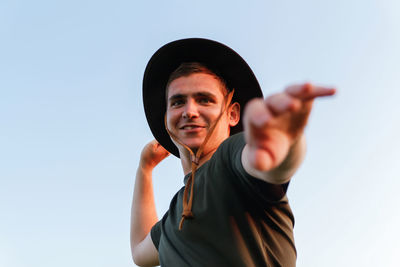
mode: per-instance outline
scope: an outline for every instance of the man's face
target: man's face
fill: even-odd
[[[217,79],[210,74],[202,73],[195,73],[188,76],[183,76],[172,81],[169,86],[167,92],[167,125],[169,130],[177,137],[179,141],[186,145],[194,151],[198,149],[203,142],[211,126],[214,125],[225,104],[225,90]],[[230,117],[229,112],[225,111],[212,135],[204,149],[205,154],[216,149],[222,141],[229,137],[229,132],[230,126],[237,124]]]

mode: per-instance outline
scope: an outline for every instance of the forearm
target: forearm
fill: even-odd
[[[155,207],[153,188],[152,181],[152,169],[145,169],[140,166],[139,167],[136,174],[136,176],[133,199],[131,213],[131,245],[132,249],[143,240],[150,231],[152,227],[158,220]]]

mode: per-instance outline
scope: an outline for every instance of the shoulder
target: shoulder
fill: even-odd
[[[244,134],[245,133],[241,132],[231,136],[225,140],[221,144],[217,150],[217,152],[222,153],[224,154],[229,153],[229,155],[232,155],[236,153],[241,153],[246,143],[244,138]]]
[[[228,143],[226,144],[237,145],[245,145],[244,132],[240,132],[231,136],[224,141],[223,144]]]
[[[213,155],[210,160],[210,165],[212,166],[216,165],[222,168],[226,168],[232,170],[232,168],[236,169],[237,164],[241,165],[241,155],[243,150],[245,146],[245,140],[242,132],[231,136],[224,140],[217,149]]]
[[[223,168],[225,173],[231,178],[234,178],[239,184],[241,189],[250,192],[253,196],[258,195],[265,204],[277,201],[288,201],[285,197],[288,186],[289,183],[279,184],[272,184],[254,177],[245,170],[242,160],[242,153],[246,144],[243,131],[227,138],[220,146],[214,155],[215,164],[221,168]]]

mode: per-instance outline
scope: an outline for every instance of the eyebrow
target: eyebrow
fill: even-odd
[[[196,96],[205,97],[216,98],[216,95],[213,94],[208,92],[199,92],[194,95]]]
[[[209,97],[213,99],[217,98],[216,97],[214,94],[207,92],[198,92],[193,95],[195,97]],[[187,97],[187,95],[181,94],[177,94],[170,96],[168,99],[169,102],[172,101],[179,99],[183,99]]]
[[[185,98],[185,95],[181,94],[175,94],[168,98],[168,102],[175,101],[173,100],[181,99]]]

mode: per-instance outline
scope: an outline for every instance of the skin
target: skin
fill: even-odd
[[[211,126],[214,125],[225,105],[225,96],[227,93],[226,89],[221,87],[220,83],[211,75],[203,73],[196,73],[188,76],[181,77],[171,82],[168,89],[167,100],[167,123],[169,131],[173,133],[177,138],[181,142],[187,146],[195,153],[203,142]],[[234,126],[239,122],[240,116],[240,108],[238,104],[234,103],[228,107],[216,127],[211,137],[204,148],[200,161],[200,165],[207,161],[225,139],[229,137],[230,131],[230,127]],[[189,151],[173,140],[180,152],[182,166],[185,174],[191,171],[191,164]]]
[[[246,104],[243,121],[246,144],[242,153],[242,163],[246,171],[256,178],[275,184],[280,184],[288,182],[303,160],[306,147],[303,133],[315,98],[329,96],[335,94],[335,89],[326,87],[317,86],[307,83],[287,87],[283,92],[272,95],[265,99],[255,99]],[[167,124],[169,129],[182,142],[195,151],[202,143],[209,128],[222,110],[225,92],[211,75],[201,73],[178,78],[171,83],[168,89],[167,104]],[[136,264],[142,266],[151,266],[158,265],[158,253],[149,235],[150,229],[158,220],[155,210],[151,173],[154,167],[169,154],[156,141],[152,141],[143,149],[139,166],[136,177],[134,196],[132,207],[131,236],[132,255]],[[222,141],[229,137],[229,128],[237,124],[239,120],[240,108],[237,103],[231,105],[223,115],[212,137],[205,147],[203,156],[200,160],[200,165],[207,161],[216,150]],[[176,144],[179,150],[182,165],[185,175],[190,171],[190,159],[189,154],[180,144]],[[211,96],[212,101],[204,99],[204,95]]]
[[[130,233],[131,251],[134,263],[140,266],[154,266],[159,265],[158,256],[158,252],[153,243],[149,234],[152,226],[158,221],[158,217],[156,213],[152,181],[152,172],[155,166],[169,155],[169,152],[164,149],[156,140],[153,140],[144,147],[142,151],[138,169],[137,170],[134,191],[134,195],[132,203],[131,218],[131,235]]]
[[[244,167],[247,172],[255,177],[274,184],[280,184],[288,182],[301,163],[304,158],[306,148],[305,139],[303,133],[315,98],[334,95],[336,90],[333,88],[318,86],[307,83],[306,84],[294,85],[288,87],[282,92],[271,96],[265,99],[255,99],[249,102],[246,107],[243,120],[246,144],[242,154],[242,162]]]

